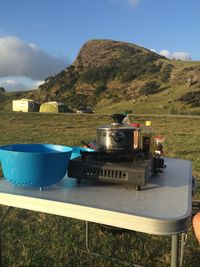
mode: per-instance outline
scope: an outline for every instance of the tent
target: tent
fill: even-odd
[[[60,102],[52,101],[53,102],[48,102],[44,103],[40,106],[40,110],[38,111],[45,113],[66,113],[73,112],[72,110],[67,107],[64,103]]]
[[[39,111],[39,104],[33,100],[31,99],[21,99],[19,100],[13,100],[12,103],[12,107],[13,111],[30,112],[34,112],[35,110],[35,112]]]

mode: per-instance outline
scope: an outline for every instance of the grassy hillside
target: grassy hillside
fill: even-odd
[[[18,209],[13,209],[3,225],[1,225],[2,251],[3,266],[26,266],[73,267],[92,266],[103,267],[124,266],[123,264],[114,262],[89,255],[85,250],[84,222],[67,218]],[[96,127],[106,124],[110,122],[110,117],[105,115],[55,114],[23,113],[10,113],[0,112],[0,145],[11,143],[50,143],[70,145],[80,145],[80,140],[91,140],[96,138]],[[170,265],[170,238],[166,237],[154,236],[131,232],[114,234],[103,231],[98,225],[93,225],[91,229],[91,244],[94,249],[111,256],[116,256],[131,262],[136,262],[149,267],[166,267]],[[197,177],[198,181],[198,188],[195,198],[200,199],[200,189],[199,185],[200,177],[200,159],[199,155],[200,137],[199,118],[135,116],[130,116],[131,121],[143,124],[148,119],[152,120],[153,129],[155,133],[165,136],[166,140],[164,148],[165,152],[165,156],[192,160],[193,164],[193,175]],[[199,245],[194,237],[192,228],[189,228],[188,237],[185,254],[185,267],[195,267],[200,263]],[[4,208],[0,206],[0,217]]]
[[[25,97],[34,99],[40,102],[53,101],[61,101],[71,108],[75,109],[85,105],[90,106],[98,113],[111,113],[123,110],[128,110],[133,113],[183,114],[200,113],[200,62],[190,61],[186,62],[174,60],[170,60],[147,49],[134,44],[109,40],[91,40],[83,45],[78,54],[73,64],[59,73],[47,78],[44,84],[40,85],[38,89],[34,91],[26,92]],[[21,95],[0,93],[0,110],[11,110],[11,100],[15,97],[20,99]]]

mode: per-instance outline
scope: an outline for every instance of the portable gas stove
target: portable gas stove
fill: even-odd
[[[157,155],[153,157],[150,153],[147,157],[142,151],[132,152],[127,152],[110,153],[107,151],[97,150],[93,152],[82,151],[81,156],[71,160],[69,166],[68,172],[68,176],[76,178],[78,183],[80,183],[82,179],[86,179],[103,182],[120,184],[135,185],[136,190],[140,190],[151,178],[154,173],[160,172],[163,167],[164,169],[164,160]]]
[[[115,121],[108,125],[101,126],[97,128],[97,135],[96,150],[92,152],[82,151],[80,157],[70,160],[68,172],[68,176],[76,178],[79,183],[83,179],[85,179],[110,183],[134,185],[138,191],[143,186],[150,180],[153,174],[159,172],[164,166],[164,161],[161,157],[163,150],[162,144],[158,149],[158,154],[157,152],[153,155],[150,151],[150,144],[152,138],[150,134],[141,136],[141,130],[137,127],[133,127],[122,122],[127,117],[123,114],[114,114],[110,117]],[[141,137],[143,138],[141,143]]]

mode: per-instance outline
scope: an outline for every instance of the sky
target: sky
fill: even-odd
[[[57,73],[69,66],[75,59],[80,49],[86,41],[93,39],[109,39],[133,43],[149,49],[169,58],[174,58],[184,60],[200,60],[200,0],[0,0],[1,7],[0,18],[0,87],[3,86],[6,91],[17,91],[35,89],[48,77]]]

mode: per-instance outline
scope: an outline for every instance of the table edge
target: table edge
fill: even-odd
[[[190,224],[190,217],[191,214],[188,210],[185,215],[181,218],[167,219],[146,218],[142,216],[132,215],[114,211],[111,211],[95,208],[74,204],[55,201],[24,196],[18,195],[14,195],[6,193],[0,193],[0,204],[29,210],[72,218],[97,223],[104,224],[112,226],[126,229],[150,234],[161,235],[171,235],[183,232],[187,230]]]

